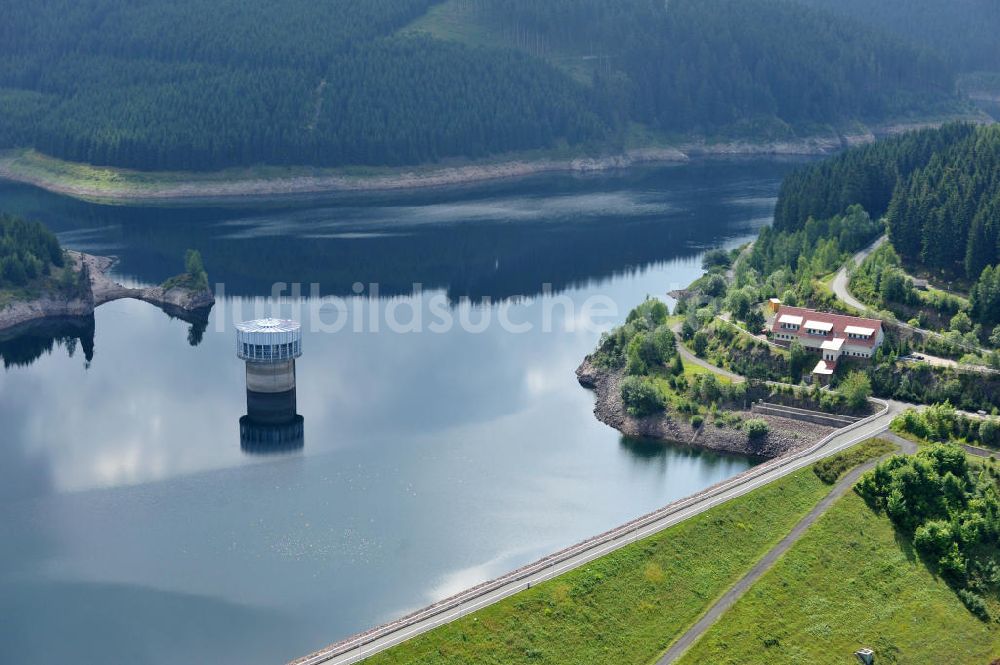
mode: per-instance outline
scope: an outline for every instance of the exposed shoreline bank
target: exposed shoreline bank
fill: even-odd
[[[92,255],[72,250],[66,250],[77,271],[86,266],[89,272],[90,290],[84,297],[62,298],[55,294],[45,294],[33,300],[17,301],[0,310],[0,332],[9,333],[21,327],[49,319],[71,319],[92,316],[98,306],[111,301],[126,298],[141,300],[157,306],[169,315],[189,321],[205,318],[216,300],[210,291],[197,292],[177,287],[166,290],[162,287],[128,288],[114,281],[107,274],[114,262],[114,258]]]
[[[59,160],[31,151],[19,151],[0,157],[0,178],[39,187],[51,192],[89,201],[114,204],[140,203],[181,203],[189,201],[222,200],[245,197],[268,198],[302,195],[400,191],[452,187],[546,174],[569,173],[599,173],[643,165],[682,163],[697,157],[782,156],[812,156],[829,154],[854,145],[873,142],[877,136],[944,124],[941,120],[890,125],[848,133],[828,133],[787,140],[757,142],[746,140],[710,142],[704,139],[694,139],[671,146],[642,147],[606,156],[548,157],[542,152],[538,157],[513,158],[503,161],[377,170],[367,173],[353,173],[347,170],[294,167],[284,168],[238,169],[212,173],[146,172],[108,167],[96,167]]]
[[[768,459],[772,459],[803,450],[834,431],[834,428],[780,417],[754,413],[753,418],[763,418],[769,423],[770,431],[760,442],[752,442],[743,430],[730,427],[720,428],[706,422],[698,429],[685,420],[672,417],[669,412],[640,418],[633,417],[627,412],[621,396],[621,382],[625,375],[624,369],[610,370],[595,366],[588,355],[576,372],[579,383],[594,392],[596,397],[594,415],[601,422],[617,430],[626,436],[659,440],[665,443],[693,446],[723,453],[748,455]]]

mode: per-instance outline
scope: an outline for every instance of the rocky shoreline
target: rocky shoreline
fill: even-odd
[[[162,287],[129,288],[115,282],[107,274],[114,262],[113,258],[99,256],[68,250],[68,254],[78,272],[85,264],[89,270],[90,282],[89,292],[82,298],[66,299],[49,293],[30,301],[17,301],[0,310],[0,331],[8,331],[35,322],[47,319],[84,317],[93,315],[95,308],[110,301],[126,298],[142,300],[158,307],[170,315],[190,321],[205,318],[216,300],[210,291],[195,292],[185,288],[173,288],[165,291]]]
[[[942,121],[893,125],[847,133],[828,133],[792,139],[760,142],[745,140],[710,142],[704,138],[685,141],[673,146],[653,146],[628,150],[619,154],[600,157],[517,159],[503,162],[395,170],[384,174],[355,175],[317,170],[317,174],[262,176],[234,174],[180,175],[130,171],[110,168],[100,171],[115,176],[90,183],[84,179],[76,181],[63,178],[56,172],[19,163],[20,156],[0,158],[0,178],[32,185],[57,193],[77,198],[112,203],[215,200],[237,197],[269,197],[293,195],[315,195],[350,192],[370,192],[449,187],[553,173],[597,173],[647,164],[686,162],[694,157],[727,156],[801,156],[829,154],[854,145],[873,142],[877,135],[898,133],[910,129],[939,125]]]
[[[599,421],[616,429],[626,436],[657,439],[669,443],[696,446],[719,452],[751,455],[771,459],[804,449],[831,432],[834,428],[768,415],[752,414],[752,418],[765,418],[771,429],[760,442],[751,442],[743,431],[731,427],[719,428],[707,422],[700,428],[694,428],[687,420],[673,418],[667,413],[638,418],[628,414],[621,398],[620,388],[625,369],[610,370],[595,366],[588,355],[575,372],[581,385],[594,391],[596,398],[594,413]]]

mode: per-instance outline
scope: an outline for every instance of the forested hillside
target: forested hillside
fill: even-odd
[[[916,266],[950,278],[961,277],[974,284],[970,293],[974,321],[990,325],[1000,322],[1000,271],[994,268],[1000,261],[1000,125],[982,126],[955,124],[941,128],[908,134],[844,153],[838,157],[801,169],[784,181],[777,204],[775,228],[789,233],[806,227],[808,218],[822,219],[844,211],[853,203],[861,203],[874,216],[885,215],[891,244],[908,266]]]
[[[391,39],[384,37],[425,10],[431,0],[294,2],[187,0],[177,3],[123,0],[44,0],[20,4],[0,27],[0,108],[9,121],[0,137],[8,145],[32,145],[48,153],[75,160],[150,169],[203,169],[255,163],[336,165],[418,163],[446,155],[480,156],[495,151],[545,146],[562,137],[573,142],[596,136],[603,126],[588,108],[581,88],[550,67],[515,53],[491,53],[426,39]]]
[[[963,71],[989,70],[1000,71],[1000,4],[994,0],[799,0],[809,5],[850,17],[895,34],[901,38],[928,45]]]
[[[736,132],[773,135],[948,107],[954,84],[951,70],[942,60],[849,21],[808,9],[790,0],[504,0],[346,0],[269,2],[254,0],[6,0],[0,28],[0,147],[32,147],[65,159],[145,169],[207,169],[264,163],[330,166],[419,164],[450,156],[479,157],[503,152],[568,144],[620,142],[625,129],[638,122],[669,133]],[[403,29],[432,9],[456,5],[506,38],[485,46],[411,34]],[[584,76],[575,75],[545,56],[550,49],[596,55]]]
[[[774,120],[795,125],[835,122],[846,119],[873,119],[921,106],[929,93],[948,93],[953,85],[950,72],[942,60],[851,21],[846,22],[783,0],[625,0],[614,2],[603,0],[467,0],[480,7],[484,20],[501,26],[527,49],[545,53],[546,47],[591,55],[601,66],[595,69],[595,85],[602,94],[627,101],[627,117],[669,131],[710,130],[726,125]]]
[[[917,260],[929,267],[949,271],[964,271],[967,278],[974,280],[979,277],[985,267],[998,262],[998,240],[1000,236],[1000,125],[983,128],[935,153],[928,164],[899,185],[888,210],[887,219],[893,245],[904,259]]]
[[[972,125],[956,123],[941,128],[911,132],[848,150],[834,157],[809,165],[790,174],[782,183],[775,211],[774,227],[781,231],[794,231],[803,227],[808,218],[825,219],[844,212],[853,204],[859,204],[874,217],[881,217],[887,211],[898,183],[929,162],[934,154],[966,139],[976,131]]]

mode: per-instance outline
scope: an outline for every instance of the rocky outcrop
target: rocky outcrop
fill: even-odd
[[[210,290],[195,290],[179,287],[165,289],[161,286],[140,288],[128,288],[114,281],[106,274],[115,261],[110,258],[70,251],[70,256],[74,258],[78,265],[87,264],[89,269],[93,295],[96,306],[118,299],[129,298],[141,300],[157,306],[171,314],[185,319],[185,314],[196,314],[213,306],[215,301],[214,296]]]
[[[795,156],[800,155],[821,155],[830,154],[839,150],[843,147],[842,137],[833,133],[797,139],[779,140],[769,142],[749,141],[728,141],[711,143],[704,141],[693,142],[680,146],[681,151],[688,156],[744,156],[777,155]]]
[[[636,418],[628,413],[621,398],[621,382],[624,377],[624,369],[605,369],[594,365],[588,356],[576,371],[579,384],[596,392],[594,413],[598,420],[616,429],[626,436],[657,439],[666,442],[697,446],[721,452],[745,454],[768,458],[778,457],[807,447],[833,430],[834,428],[748,412],[740,414],[745,417],[761,417],[769,422],[770,431],[761,441],[751,442],[743,430],[729,426],[721,428],[708,422],[700,428],[695,428],[685,419],[673,417],[668,413]]]
[[[194,312],[212,307],[215,301],[214,296],[209,290],[198,291],[177,287],[165,290],[161,286],[142,289],[138,298],[164,308],[169,308],[186,312]]]
[[[130,288],[113,281],[107,274],[114,262],[114,258],[91,255],[71,250],[67,252],[77,271],[87,267],[90,278],[90,292],[83,297],[69,299],[56,293],[45,294],[31,301],[17,301],[0,310],[0,331],[11,329],[30,322],[51,318],[72,318],[92,315],[96,307],[111,301],[126,298],[132,298],[145,301],[159,307],[172,316],[191,321],[204,319],[216,300],[210,290],[199,291],[178,287],[167,289],[160,287]]]
[[[87,316],[93,314],[95,305],[92,298],[67,299],[49,295],[45,295],[39,298],[29,301],[17,301],[0,310],[0,331],[11,329],[31,322],[49,318],[71,318]]]
[[[687,423],[681,424],[666,415],[662,415],[637,418],[629,415],[621,398],[621,383],[624,376],[624,370],[608,370],[595,366],[588,356],[576,371],[580,384],[593,390],[597,396],[594,412],[600,421],[618,430],[627,436],[655,438],[685,443],[693,439],[694,431]]]

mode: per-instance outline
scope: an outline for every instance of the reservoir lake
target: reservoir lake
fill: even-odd
[[[0,345],[0,663],[282,663],[483,582],[746,470],[757,460],[626,438],[594,419],[592,394],[578,385],[573,371],[606,330],[648,295],[661,297],[697,278],[705,250],[744,244],[769,222],[781,180],[801,159],[701,160],[588,176],[555,175],[444,190],[151,207],[88,204],[12,183],[0,183],[0,210],[45,222],[68,248],[118,257],[112,276],[129,285],[153,285],[182,270],[185,249],[198,248],[220,296],[207,322],[190,324],[139,301],[118,301],[99,307],[92,321],[40,325]],[[241,434],[240,419],[247,412],[243,363],[235,357],[234,323],[269,314],[303,321],[303,355],[297,366],[297,407],[302,429],[267,445]],[[301,284],[301,298],[285,288],[281,301],[271,296],[278,283]],[[602,314],[588,325],[586,312]]]

